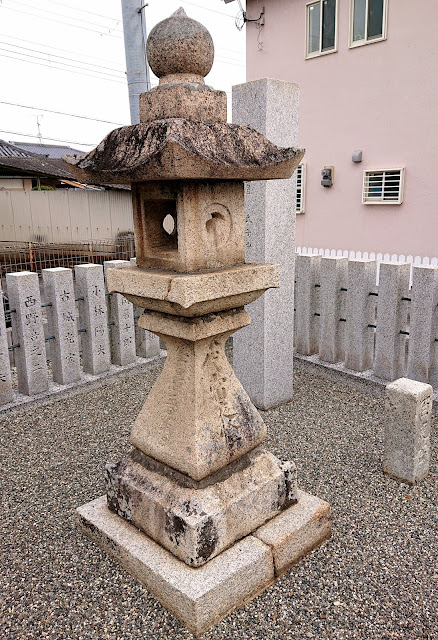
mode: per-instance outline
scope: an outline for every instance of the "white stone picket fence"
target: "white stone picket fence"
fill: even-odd
[[[438,268],[436,259],[423,266],[415,265],[415,259],[402,262],[386,262],[381,259],[350,259],[350,254],[338,256],[306,255],[299,249],[296,258],[295,285],[295,348],[297,357],[352,375],[391,381],[404,376],[438,387]]]
[[[354,376],[389,381],[405,376],[438,387],[438,268],[436,259],[426,266],[415,266],[415,260],[392,263],[377,259],[351,259],[347,256],[308,255],[297,253],[296,263],[294,344],[297,357]],[[30,272],[11,273],[6,276],[6,293],[10,310],[11,330],[6,327],[3,305],[0,305],[0,404],[5,408],[21,402],[82,384],[163,355],[157,337],[137,327],[136,320],[141,312],[119,294],[107,294],[104,277],[105,269],[129,267],[130,261],[107,261],[103,266],[93,264],[77,265],[74,269],[56,268],[43,270],[42,277]]]
[[[357,259],[367,259],[376,260],[377,264],[376,281],[377,285],[379,281],[380,262],[407,262],[411,265],[410,274],[410,286],[412,286],[412,270],[413,266],[438,266],[438,257],[425,257],[400,254],[396,254],[354,251],[317,248],[296,247],[296,253],[306,255],[320,255],[326,257],[346,257],[352,260]]]
[[[135,307],[119,294],[107,294],[103,272],[110,268],[123,268],[131,264],[128,260],[105,261],[104,266],[93,264],[83,264],[75,266],[74,270],[60,267],[43,270],[41,279],[37,273],[25,272],[7,274],[5,296],[11,328],[5,320],[4,306],[0,303],[0,405],[5,407],[81,384],[162,355],[158,338],[138,327],[136,321],[142,310]]]

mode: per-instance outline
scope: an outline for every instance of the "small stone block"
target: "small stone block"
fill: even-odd
[[[141,583],[177,618],[195,635],[200,635],[238,607],[242,606],[272,583],[274,576],[271,549],[250,535],[200,568],[189,567],[124,520],[110,511],[106,505],[106,495],[78,508],[80,529],[94,541]]]
[[[422,480],[428,474],[430,457],[430,435],[432,412],[433,389],[431,385],[406,378],[400,378],[386,386],[386,412],[383,469],[386,474],[400,481],[410,484],[414,484]]]
[[[294,564],[331,536],[331,509],[328,503],[316,497],[299,490],[297,503],[274,518],[252,534],[270,547],[273,553],[275,572],[276,576],[283,574]]]

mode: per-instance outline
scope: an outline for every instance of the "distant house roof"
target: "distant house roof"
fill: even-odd
[[[0,139],[0,157],[29,157],[29,153],[26,152],[20,148],[15,145],[6,142]]]
[[[82,154],[83,151],[66,146],[43,144],[18,141],[20,142],[12,142],[13,145],[23,150],[33,154],[42,155],[52,159],[60,159],[62,156],[67,155]]]
[[[10,174],[13,171],[20,174],[49,177],[73,179],[75,178],[67,169],[59,159],[48,158],[22,149],[16,145],[0,140],[0,172],[6,172]]]

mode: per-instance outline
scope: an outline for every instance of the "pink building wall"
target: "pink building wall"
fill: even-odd
[[[305,214],[297,215],[297,246],[317,247],[431,256],[438,256],[438,202],[437,193],[438,171],[438,42],[436,36],[438,5],[436,1],[389,0],[386,40],[349,49],[349,22],[350,0],[338,0],[338,52],[305,60],[306,29],[306,0],[247,0],[247,18],[256,18],[265,5],[265,24],[260,31],[251,23],[247,23],[247,81],[267,77],[297,82],[301,87],[299,144],[307,149],[304,160],[307,169]],[[404,202],[400,205],[363,205],[361,201],[363,169],[386,169],[405,167]],[[326,165],[334,165],[334,184],[330,189],[320,186],[321,169]],[[354,150],[363,150],[363,162],[353,163],[351,157]]]

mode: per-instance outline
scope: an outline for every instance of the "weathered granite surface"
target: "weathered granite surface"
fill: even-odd
[[[243,310],[233,310],[201,318],[185,319],[154,313],[144,313],[140,320],[140,326],[152,331],[165,340],[168,353],[163,372],[148,396],[133,426],[130,439],[132,445],[147,455],[164,463],[197,480],[204,478],[244,455],[263,441],[267,431],[261,417],[238,380],[225,355],[225,342],[231,334],[249,322],[248,314]]]
[[[107,275],[108,291],[121,293],[137,306],[170,314],[186,317],[195,317],[243,306],[256,299],[269,288],[280,286],[278,265],[258,264],[249,263],[219,270],[190,273],[178,273],[166,270],[136,268],[136,267],[110,271]]]
[[[402,482],[410,484],[415,484],[425,478],[429,471],[430,453],[430,434],[432,415],[432,409],[433,389],[431,385],[406,378],[400,378],[386,386],[386,405],[383,468],[386,474]]]
[[[251,325],[236,335],[234,345],[234,365],[238,376],[256,406],[265,409],[290,401],[292,397],[293,376],[294,274],[295,213],[296,177],[292,175],[289,179],[245,184],[245,227],[246,257],[248,261],[275,263],[280,265],[281,275],[281,290],[272,290],[252,304],[249,310],[252,320]],[[233,87],[233,122],[240,125],[249,125],[281,147],[292,147],[298,143],[299,86],[295,83],[263,78]],[[254,349],[256,343],[260,348]]]
[[[330,511],[329,504],[301,491],[300,500],[266,525],[238,542],[201,567],[190,567],[140,531],[108,509],[105,495],[77,509],[78,521],[83,532],[93,540],[137,579],[176,617],[180,620],[197,636],[203,633],[236,608],[240,607],[266,589],[274,579],[310,550],[322,544],[331,534]]]
[[[168,18],[156,24],[149,34],[146,49],[148,62],[155,75],[161,79],[165,76],[177,74],[191,74],[201,76],[201,83],[212,67],[214,56],[214,46],[212,38],[208,30],[199,22],[187,16],[183,8],[180,8]]]
[[[195,635],[200,635],[237,607],[242,606],[266,588],[274,580],[274,567],[270,548],[253,536],[246,537],[202,567],[196,568],[190,567],[129,523],[109,510],[106,504],[106,497],[102,496],[78,509],[80,529],[124,567],[138,580],[177,618]]]
[[[146,123],[169,118],[176,118],[195,121],[216,122],[227,122],[227,92],[215,90],[204,84],[195,85],[186,83],[182,84],[168,84],[162,85],[140,95],[140,122]]]
[[[100,182],[120,184],[153,180],[200,179],[243,180],[247,181],[274,178],[288,178],[298,165],[304,154],[304,150],[292,148],[281,149],[250,127],[217,122],[194,122],[182,119],[168,119],[122,127],[111,132],[96,148],[84,157],[64,156],[64,162],[80,181],[93,183]]]
[[[245,263],[244,186],[242,181],[201,181],[170,181],[150,182],[132,185],[133,214],[136,243],[136,266],[167,269],[185,273],[209,269],[216,269]]]
[[[163,465],[134,449],[130,456],[120,463],[107,466],[107,496],[109,508],[130,522],[190,566],[201,566],[292,504],[296,501],[296,468],[293,463],[280,461],[268,451],[258,448],[199,483],[171,468]]]
[[[292,462],[281,462],[270,454],[256,450],[266,436],[266,425],[232,370],[225,353],[225,343],[231,334],[250,323],[244,305],[258,298],[267,288],[280,286],[277,265],[245,263],[244,203],[243,180],[289,178],[305,152],[294,148],[279,148],[251,127],[224,123],[224,97],[204,87],[204,76],[212,65],[213,49],[206,30],[180,10],[154,28],[148,43],[149,58],[161,84],[142,104],[164,118],[114,130],[86,157],[67,159],[80,181],[132,183],[137,266],[107,270],[108,291],[120,293],[144,310],[138,324],[165,341],[168,353],[162,372],[134,422],[129,440],[136,450],[129,458],[107,468],[107,499],[116,516],[98,500],[80,509],[82,529],[147,585],[153,593],[198,634],[271,583],[274,573],[274,555],[278,546],[285,551],[280,571],[310,548],[305,532],[302,544],[291,543],[289,519],[279,524],[280,540],[267,545],[249,534],[274,519],[296,499],[296,468]],[[324,538],[313,530],[313,510],[309,520],[311,547]]]

